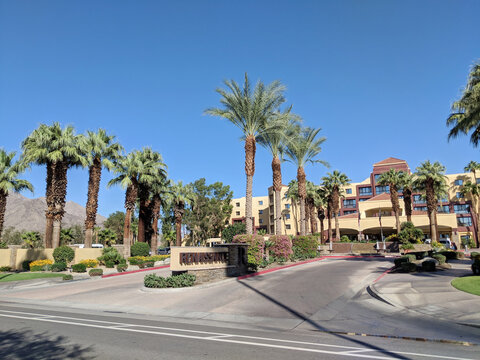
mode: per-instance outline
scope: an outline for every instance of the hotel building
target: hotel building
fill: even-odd
[[[339,216],[340,233],[354,239],[361,238],[380,239],[380,233],[385,237],[396,232],[395,217],[393,213],[388,186],[377,185],[379,175],[391,169],[411,173],[410,168],[405,160],[389,158],[374,164],[370,175],[362,182],[350,184],[343,189],[344,194],[341,200]],[[439,201],[437,216],[439,238],[449,239],[459,245],[462,239],[473,238],[478,244],[477,233],[477,220],[470,196],[466,198],[461,196],[461,190],[464,183],[468,180],[480,182],[480,179],[475,179],[473,173],[461,173],[457,174],[447,174],[448,196]],[[275,212],[274,191],[270,186],[267,196],[253,197],[253,223],[255,229],[264,229],[270,234],[275,234],[275,225],[274,216]],[[299,207],[284,196],[289,187],[283,186],[281,193],[282,230],[283,234],[294,235],[299,233]],[[426,204],[420,193],[413,193],[412,198],[412,222],[425,233],[426,238],[430,237],[430,230]],[[245,221],[245,197],[232,200],[233,208],[230,223],[241,222]],[[400,216],[400,222],[407,221],[405,213],[404,202],[400,200],[401,211]],[[325,231],[329,230],[326,218],[324,221]],[[399,198],[403,199],[402,193],[399,189]],[[319,230],[319,220],[315,219]],[[332,227],[336,226],[332,218]]]

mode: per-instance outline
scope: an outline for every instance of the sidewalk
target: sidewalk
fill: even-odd
[[[370,285],[370,289],[380,298],[394,306],[455,323],[480,327],[480,297],[457,290],[451,285],[451,281],[460,276],[472,275],[470,260],[453,260],[448,263],[452,265],[451,269],[425,273],[389,273]]]

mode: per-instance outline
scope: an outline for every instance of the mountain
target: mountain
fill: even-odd
[[[4,228],[13,227],[18,230],[39,231],[40,233],[44,232],[46,223],[45,218],[46,202],[45,197],[31,199],[27,198],[20,194],[10,193],[7,199],[6,214],[5,219]],[[67,201],[65,207],[65,213],[62,222],[62,227],[69,227],[73,225],[79,225],[84,226],[85,218],[85,208],[75,202]],[[97,214],[97,226],[102,226],[106,219],[105,217]]]

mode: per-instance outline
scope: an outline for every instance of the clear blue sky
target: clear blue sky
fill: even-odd
[[[19,149],[21,141],[41,123],[73,124],[78,132],[101,127],[116,135],[127,151],[149,145],[162,154],[172,179],[188,182],[204,176],[208,182],[220,181],[231,186],[236,197],[245,196],[244,152],[239,130],[224,120],[202,115],[205,108],[219,105],[219,96],[213,91],[226,79],[242,80],[244,72],[267,83],[279,78],[288,88],[287,100],[310,127],[322,127],[321,134],[327,137],[321,157],[355,181],[361,181],[369,175],[373,163],[391,156],[406,159],[412,169],[426,159],[442,161],[449,173],[461,172],[468,161],[480,158],[465,136],[448,143],[445,123],[452,101],[459,97],[471,66],[480,56],[478,21],[480,1],[383,1],[105,1],[0,0],[0,146],[10,151]],[[253,195],[264,195],[271,184],[270,155],[258,147]],[[124,193],[121,189],[104,189],[109,175],[105,174],[100,197],[99,212],[104,215],[123,209]],[[87,170],[72,170],[69,174],[68,199],[85,205],[87,188]],[[36,167],[25,175],[36,187],[35,196],[44,196],[45,169]],[[307,179],[318,183],[328,170],[318,165],[306,167]],[[295,177],[296,169],[289,162],[283,166],[284,184]]]

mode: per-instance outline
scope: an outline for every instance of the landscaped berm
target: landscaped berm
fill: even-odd
[[[468,277],[463,277],[455,279],[452,282],[452,286],[453,286],[457,289],[468,293],[480,296],[480,276],[466,276]]]

